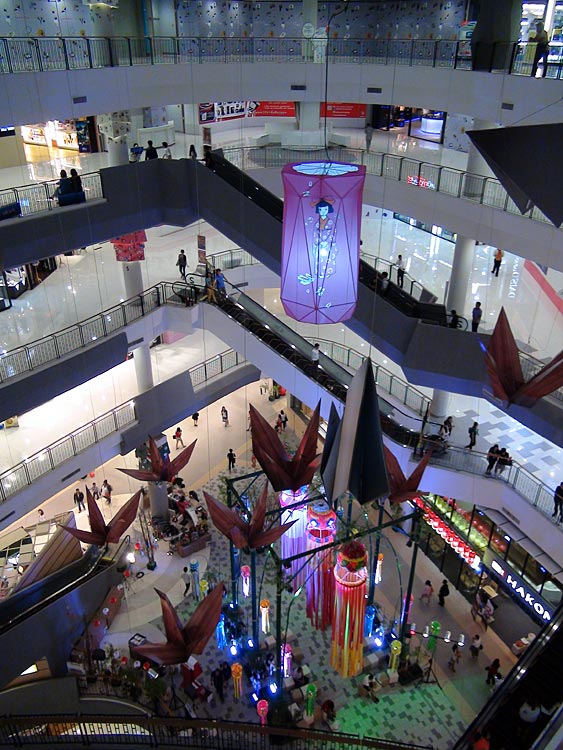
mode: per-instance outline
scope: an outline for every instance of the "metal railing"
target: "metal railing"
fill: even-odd
[[[521,212],[498,180],[431,163],[422,162],[408,157],[336,146],[329,146],[330,159],[364,165],[368,173],[385,178],[406,183],[417,189],[427,189],[521,216]],[[222,149],[226,159],[244,172],[260,168],[281,168],[290,161],[305,161],[318,160],[320,151],[313,149],[286,149],[279,146],[266,146],[262,147],[238,147]],[[552,222],[535,206],[526,216],[531,219],[547,223]]]
[[[239,248],[213,253],[207,259],[208,263],[214,268],[220,268],[224,271],[242,266],[261,264],[258,260],[247,251]]]
[[[7,189],[0,190],[0,207],[18,203],[22,217],[33,214],[52,210],[58,207],[58,202],[53,198],[58,182],[56,179]],[[104,199],[100,173],[95,172],[81,175],[82,186],[87,200]]]
[[[398,282],[398,269],[395,263],[379,256],[376,256],[360,251],[360,258],[366,263],[379,272],[386,272],[390,281]],[[419,301],[423,298],[426,290],[424,286],[418,282],[405,271],[403,279],[403,288],[410,296]],[[435,301],[437,295],[431,295]]]
[[[332,61],[341,63],[413,66],[470,70],[474,67],[482,71],[530,76],[536,47],[535,43],[515,42],[478,43],[474,48],[475,65],[470,44],[464,41],[419,39],[308,39],[302,38],[190,37],[14,37],[0,39],[0,73],[13,73],[76,70],[126,66],[193,63],[280,62],[298,62],[325,63],[327,53]],[[563,78],[560,46],[552,43],[547,66],[547,78]]]

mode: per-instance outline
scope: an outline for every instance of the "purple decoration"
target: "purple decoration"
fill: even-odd
[[[281,299],[286,313],[296,320],[315,324],[334,323],[351,318],[357,303],[362,196],[366,170],[364,166],[331,162],[290,163],[281,170],[284,192],[284,208],[282,254]]]

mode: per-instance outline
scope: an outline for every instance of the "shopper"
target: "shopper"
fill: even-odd
[[[397,270],[397,282],[398,286],[402,289],[403,287],[405,271],[406,265],[401,254],[399,254],[397,258],[396,264]]]
[[[486,731],[481,731],[477,730],[473,738],[472,750],[490,750],[490,744],[489,733]]]
[[[73,192],[71,180],[68,177],[66,170],[60,170],[60,178],[58,182],[57,181],[57,186],[53,195],[52,198],[58,198],[63,195],[72,193]]]
[[[177,259],[176,265],[179,269],[181,277],[185,280],[186,276],[187,260],[184,249],[181,249]]]
[[[230,448],[227,454],[228,468],[230,474],[232,470],[235,466],[236,462],[236,455],[234,452],[232,448]]]
[[[373,129],[372,125],[368,122],[365,126],[364,132],[365,130],[366,151],[369,153],[373,135]]]
[[[543,64],[542,77],[546,78],[549,49],[549,39],[542,20],[538,19],[535,25],[535,33],[533,37],[530,32],[528,39],[528,43],[535,43],[534,58],[531,71],[531,77],[536,77],[539,62],[543,59]]]
[[[197,153],[194,144],[191,144],[189,148],[189,158],[196,160],[197,160]]]
[[[198,427],[199,414],[200,413],[196,411],[192,416],[194,427]]]
[[[188,596],[191,584],[191,575],[189,571],[188,567],[183,567],[182,579],[184,582],[184,589],[183,596],[184,598]]]
[[[206,301],[210,303],[217,303],[215,292],[216,286],[215,280],[211,271],[207,270],[205,279]]]
[[[319,365],[320,351],[320,347],[319,343],[315,343],[312,349],[311,354],[311,361],[313,365],[316,369]]]
[[[439,430],[439,436],[446,437],[450,436],[453,428],[453,417],[449,416],[444,421]]]
[[[379,686],[375,679],[373,674],[368,674],[363,680],[362,685],[366,692],[369,698],[371,698],[375,703],[379,703],[379,699],[376,695],[377,690]]]
[[[499,247],[495,252],[494,259],[493,268],[491,273],[498,277],[504,253]]]
[[[83,190],[81,179],[78,174],[76,169],[72,168],[70,171],[70,180],[72,188],[72,192],[78,193]]]
[[[563,482],[561,482],[555,490],[553,498],[554,504],[554,511],[551,517],[555,517],[560,516],[556,520],[562,523],[563,519]]]
[[[482,315],[481,302],[477,301],[472,311],[472,332],[477,332],[479,325],[481,321]]]
[[[488,465],[486,471],[486,475],[490,476],[492,471],[496,464],[498,460],[500,451],[498,444],[494,444],[489,450],[487,454],[487,461]]]
[[[163,153],[161,158],[169,160],[173,159],[172,158],[172,154],[167,142],[163,141],[162,143]]]
[[[182,430],[180,426],[177,426],[173,436],[176,442],[176,450],[178,450],[180,446],[180,444],[183,449],[185,446],[182,437]]]
[[[430,580],[426,580],[423,589],[423,591],[419,599],[422,603],[424,599],[425,605],[429,605],[432,595],[434,591]]]
[[[134,143],[130,150],[129,157],[129,163],[133,164],[134,163],[138,163],[143,152],[144,148],[138,145],[138,143]]]
[[[474,422],[472,426],[468,430],[469,437],[470,443],[464,448],[472,450],[476,443],[476,439],[479,433],[478,427],[478,423]]]
[[[509,453],[505,448],[501,448],[495,469],[495,474],[501,475],[507,467],[512,465],[512,459]]]
[[[153,145],[153,144],[152,140],[148,140],[148,145],[145,151],[145,160],[153,160],[158,158],[158,154],[156,149]]]
[[[282,430],[283,423],[282,422],[281,414],[278,414],[275,424],[274,428],[277,434],[278,433],[279,434]]]
[[[479,634],[475,634],[475,635],[470,646],[470,651],[473,661],[477,661],[479,656],[480,651],[483,650],[483,645]]]
[[[456,666],[458,665],[461,658],[461,651],[458,643],[454,643],[452,646],[452,654],[448,662],[448,666],[452,672],[456,673]]]
[[[84,501],[84,493],[77,487],[74,494],[74,502],[78,508],[78,512],[82,512],[85,508]]]
[[[95,481],[94,483],[93,481],[90,491],[94,500],[95,501],[99,500],[100,495],[100,491]]]
[[[221,269],[217,268],[215,271],[215,287],[220,298],[224,298],[226,295],[225,278],[223,273]]]
[[[282,430],[285,431],[288,420],[288,418],[283,409],[280,412],[280,416],[282,424]]]
[[[445,603],[445,599],[450,593],[447,580],[444,579],[438,593],[439,605],[444,607]]]
[[[460,319],[455,309],[452,309],[450,314],[450,318],[449,327],[453,329],[457,329],[458,328],[460,323]]]
[[[111,505],[111,499],[112,487],[106,479],[104,479],[101,488],[100,492],[101,496],[105,499],[107,505]]]
[[[496,679],[502,679],[499,671],[500,667],[500,661],[497,657],[493,661],[485,670],[487,673],[486,685],[493,685]]]
[[[229,421],[228,412],[225,406],[223,405],[221,409],[221,418],[223,423],[225,427],[229,427]]]

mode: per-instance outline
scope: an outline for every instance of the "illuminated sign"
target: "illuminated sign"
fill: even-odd
[[[481,563],[481,558],[460,536],[433,511],[424,504],[420,497],[414,497],[413,502],[424,511],[424,519],[465,562],[470,565],[471,569],[477,570]]]
[[[407,178],[407,183],[424,188],[435,190],[436,188],[435,184],[429,180],[425,178],[416,176],[409,175]]]
[[[509,569],[504,562],[493,558],[490,564],[490,569],[501,579],[502,583],[516,595],[520,597],[523,603],[534,611],[542,620],[551,621],[553,611],[546,602],[539,597],[535,591],[518,576]]]

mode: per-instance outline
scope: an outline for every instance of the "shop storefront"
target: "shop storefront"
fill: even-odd
[[[20,131],[24,143],[28,145],[62,149],[82,153],[89,153],[98,151],[94,118],[82,118],[75,120],[51,120],[46,122],[21,127]]]
[[[54,257],[50,257],[26,265],[6,270],[0,273],[0,312],[9,308],[12,306],[12,300],[19,298],[22,294],[38,285],[54,271],[57,267],[57,259]]]
[[[374,105],[372,123],[375,128],[388,131],[397,128],[406,130],[405,135],[415,137],[422,140],[438,143],[443,143],[446,118],[446,112],[422,108],[415,108],[406,106]]]
[[[393,212],[393,218],[409,225],[415,227],[447,241],[451,242],[455,242],[457,238],[456,234],[442,227],[417,220],[417,219],[400,214],[401,213]]]

